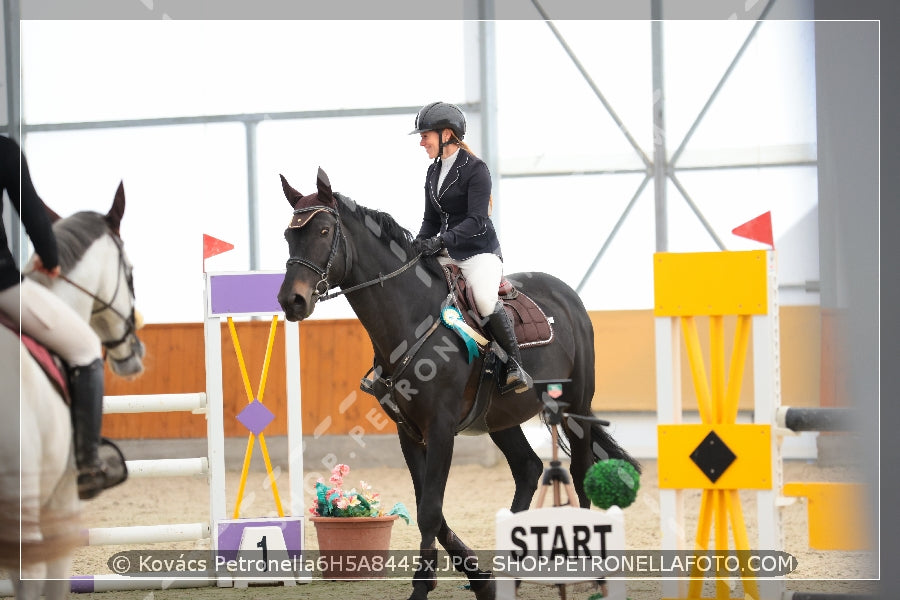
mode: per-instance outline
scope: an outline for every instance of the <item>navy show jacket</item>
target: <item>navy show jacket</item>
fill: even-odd
[[[437,187],[441,166],[441,161],[434,162],[428,168],[425,185],[425,209],[422,225],[417,238],[428,238],[440,233],[450,257],[456,260],[464,260],[480,253],[494,253],[502,259],[498,237],[488,214],[491,194],[491,176],[486,164],[479,158],[460,147],[455,161],[446,176],[439,191]]]

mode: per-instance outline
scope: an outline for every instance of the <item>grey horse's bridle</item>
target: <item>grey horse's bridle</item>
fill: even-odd
[[[129,337],[135,334],[137,330],[134,303],[132,302],[130,315],[124,315],[117,309],[113,305],[119,293],[122,277],[118,276],[116,282],[116,286],[109,301],[105,300],[63,274],[58,277],[93,299],[97,306],[92,311],[92,316],[108,309],[125,323],[125,333],[117,339],[111,340],[101,340],[102,345],[108,350],[119,346],[127,341]],[[133,280],[124,256],[124,249],[121,239],[112,232],[108,232],[118,250],[119,273],[123,273],[130,294],[133,300],[135,295]],[[137,353],[133,346],[131,354],[123,359],[111,358],[117,362],[123,362],[128,360]]]

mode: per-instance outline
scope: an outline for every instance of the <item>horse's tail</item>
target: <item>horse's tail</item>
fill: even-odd
[[[591,423],[591,447],[595,462],[608,459],[622,459],[634,466],[638,473],[643,472],[640,463],[618,444],[615,440],[600,424]]]
[[[633,465],[639,474],[643,471],[639,462],[633,457],[598,423],[590,423],[591,446],[594,462],[615,458],[624,460]],[[569,417],[568,423],[571,431],[576,435],[583,435],[584,431],[581,425],[583,421]],[[559,435],[557,441],[559,447],[567,456],[571,457],[571,451],[565,435]],[[548,430],[552,427],[547,420],[544,412],[541,412],[541,418]]]

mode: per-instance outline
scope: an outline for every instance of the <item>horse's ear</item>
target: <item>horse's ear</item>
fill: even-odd
[[[286,198],[290,204],[293,209],[299,201],[303,196],[302,194],[290,186],[284,176],[280,175],[283,191]]]
[[[106,222],[113,231],[118,233],[119,231],[121,221],[125,208],[125,200],[124,185],[121,180],[117,189],[112,206],[105,217]]]
[[[317,181],[318,199],[320,203],[336,208],[337,207],[337,203],[332,191],[330,181],[327,175],[323,169],[319,166],[317,176]]]
[[[54,211],[42,201],[45,211],[50,219],[51,223],[55,223],[61,219],[60,215]]]

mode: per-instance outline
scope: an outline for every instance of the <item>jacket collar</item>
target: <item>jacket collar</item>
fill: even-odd
[[[456,184],[460,178],[460,170],[467,165],[471,158],[471,156],[464,148],[460,147],[455,162],[446,176],[440,190],[437,190],[437,184],[440,172],[440,162],[434,162],[431,166],[429,172],[429,195],[432,201],[436,203],[439,202],[440,198],[451,186]]]

